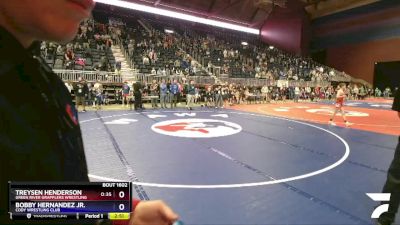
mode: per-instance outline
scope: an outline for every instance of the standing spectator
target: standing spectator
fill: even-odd
[[[96,80],[98,81],[95,83],[93,88],[95,96],[95,101],[94,103],[97,110],[101,109],[101,107],[103,100],[103,86],[100,82],[100,80]]]
[[[268,90],[269,92],[268,87],[265,83],[264,85],[261,89],[261,93],[263,100],[261,101],[266,102],[268,102],[269,101],[268,96]]]
[[[195,94],[194,103],[197,104],[199,102],[200,98],[200,89],[199,88],[195,88]]]
[[[377,86],[375,89],[375,97],[381,97],[381,91]]]
[[[212,103],[214,102],[214,98],[213,95],[214,97],[213,91],[211,86],[210,86],[206,88],[205,99],[205,106],[209,108],[213,106]]]
[[[151,85],[150,88],[150,92],[152,108],[155,109],[158,107],[157,101],[158,103],[158,97],[159,95],[158,90],[159,86],[156,80],[153,80]]]
[[[186,101],[186,105],[189,110],[190,110],[194,109],[192,108],[192,104],[194,100],[196,93],[195,89],[194,82],[192,79],[187,86]]]
[[[173,82],[170,86],[170,94],[171,108],[173,108],[177,106],[178,97],[180,93],[179,88],[179,86],[176,79],[175,78]]]
[[[221,85],[217,85],[214,89],[215,99],[215,108],[223,108],[223,100],[222,91],[222,87]]]
[[[162,81],[159,88],[160,90],[160,100],[161,108],[167,108],[166,104],[167,100],[168,90],[167,84],[165,83],[165,79],[162,79]]]
[[[353,100],[358,100],[359,93],[359,89],[357,85],[354,85],[354,87],[352,91],[353,91],[352,95],[353,93]]]
[[[78,82],[74,88],[75,92],[76,100],[76,106],[79,111],[79,107],[80,103],[83,107],[83,111],[81,112],[86,112],[86,108],[85,110],[86,104],[86,98],[88,94],[89,90],[87,85],[84,79],[81,78],[83,77],[79,77],[78,80]]]
[[[300,89],[297,85],[294,90],[294,102],[298,103],[300,94]]]
[[[133,56],[134,48],[134,44],[133,40],[130,40],[128,46],[128,53],[131,58]]]
[[[390,87],[386,87],[384,91],[384,93],[383,93],[385,98],[389,98],[391,95],[392,94],[391,91]]]
[[[142,87],[140,83],[141,82],[137,82],[133,84],[134,92],[134,110],[136,110],[143,109],[142,102]]]
[[[119,75],[122,67],[121,61],[116,61],[115,66],[116,73]]]
[[[289,95],[289,99],[292,100],[294,99],[294,95],[295,95],[294,91],[294,87],[292,86],[290,86],[288,91]]]
[[[128,81],[125,81],[122,87],[122,105],[126,107],[130,106],[129,105],[128,99],[130,94],[130,88],[127,82]]]
[[[379,217],[378,221],[380,225],[391,225],[395,221],[395,217],[399,207],[400,201],[400,135],[399,137],[399,141],[396,148],[395,152],[394,157],[388,171],[386,183],[385,184],[382,193],[389,193],[391,194],[389,203],[389,207],[388,211],[384,213]],[[398,90],[395,94],[392,110],[397,111],[399,119],[400,117],[400,91]],[[387,202],[381,203],[386,204]]]

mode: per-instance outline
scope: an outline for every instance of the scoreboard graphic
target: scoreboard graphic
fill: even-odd
[[[124,220],[129,220],[132,207],[131,182],[107,182],[49,183],[9,182],[9,211],[10,219],[15,220],[38,220],[61,219],[95,219]]]

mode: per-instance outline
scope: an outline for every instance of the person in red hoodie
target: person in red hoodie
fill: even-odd
[[[8,203],[8,181],[30,181],[59,182],[63,181],[88,182],[87,167],[77,112],[70,95],[63,82],[46,64],[40,55],[39,41],[67,42],[73,40],[77,32],[81,20],[89,17],[94,6],[93,0],[1,0],[0,5],[0,80],[0,144],[1,153],[0,166],[0,224],[13,224],[7,213]],[[179,218],[163,201],[136,201],[136,206],[129,224],[151,224],[166,225],[171,224]],[[26,91],[26,95],[15,95],[14,84]]]

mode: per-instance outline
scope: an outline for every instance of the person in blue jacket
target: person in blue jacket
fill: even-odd
[[[175,78],[173,82],[170,86],[170,94],[171,104],[171,108],[177,107],[177,103],[179,94],[180,94],[179,85],[176,79]]]

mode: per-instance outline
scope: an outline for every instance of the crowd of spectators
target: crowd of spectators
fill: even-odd
[[[111,24],[106,24],[95,22],[92,18],[81,22],[78,33],[72,42],[65,44],[59,44],[52,42],[42,42],[40,47],[42,55],[48,65],[55,69],[80,70],[93,71],[95,70],[113,72],[117,69],[120,69],[121,62],[116,61],[111,50],[111,46],[114,44],[121,34],[121,30],[119,26]]]
[[[201,57],[208,60],[207,67],[210,68],[217,67],[221,69],[221,73],[231,77],[237,77],[254,78],[274,80],[292,80],[315,81],[330,81],[336,76],[346,76],[333,69],[319,64],[308,58],[304,58],[280,51],[279,49],[259,43],[256,45],[237,43],[232,45],[229,41],[213,38],[209,36],[196,36],[185,33],[181,41],[182,48],[191,53],[197,55],[201,55]]]
[[[199,85],[192,83],[193,87],[192,94],[193,102],[205,107],[222,108],[233,105],[238,104],[267,103],[272,102],[289,101],[300,102],[298,101],[316,102],[322,100],[334,100],[336,95],[337,87],[331,85],[324,87],[303,87],[292,85],[288,86],[284,85],[277,86],[273,85],[255,86],[248,86],[232,83],[221,83],[206,85]],[[159,103],[162,108],[169,108],[167,105],[173,108],[186,101],[189,90],[188,87],[191,80],[185,78],[179,82],[177,79],[163,79],[160,81],[154,80],[148,83],[146,82],[140,84],[140,91],[142,98],[151,101],[153,108],[157,108]],[[98,107],[103,104],[110,104],[109,95],[99,81],[95,83],[87,83],[87,91],[86,95],[88,104]],[[360,84],[348,84],[345,90],[346,94],[348,100],[361,100],[375,95],[374,90]],[[119,90],[115,94],[113,103],[121,103],[128,106],[128,97],[132,100],[135,85],[125,82]],[[66,84],[71,91],[78,86]]]
[[[127,58],[139,73],[160,76],[167,80],[168,91],[173,78],[169,76],[179,77],[189,80],[191,75],[208,75],[216,69],[220,70],[219,75],[223,77],[265,79],[273,82],[265,82],[275,85],[259,87],[246,86],[235,84],[220,83],[196,87],[195,101],[202,101],[207,102],[211,99],[220,107],[221,100],[230,104],[239,104],[251,100],[256,102],[265,101],[306,100],[331,99],[335,92],[333,86],[315,87],[302,87],[287,83],[280,83],[275,81],[322,81],[329,82],[338,77],[346,78],[347,75],[313,61],[312,59],[298,56],[284,52],[276,48],[257,42],[243,43],[239,40],[219,37],[215,34],[203,33],[199,34],[194,31],[180,27],[176,28],[173,33],[164,31],[164,26],[150,22],[145,26],[137,21],[128,26],[120,20],[110,19],[108,24],[96,22],[92,19],[82,22],[77,36],[73,42],[63,45],[45,41],[41,45],[41,52],[48,63],[55,69],[73,69],[109,71],[121,70],[121,62],[115,61],[111,51],[111,46],[118,43],[127,53]],[[347,88],[349,99],[361,99],[367,96],[380,96],[389,97],[392,93],[390,89],[380,90],[373,90],[362,85],[352,85]],[[148,84],[143,84],[143,96],[156,92]],[[89,84],[89,93],[93,98],[100,93]],[[183,96],[185,84],[181,84],[178,92]],[[124,94],[116,93],[116,98]],[[210,90],[214,97],[210,98]],[[93,89],[95,93],[90,94]]]
[[[92,19],[82,22],[77,36],[74,41],[65,45],[43,42],[41,46],[42,53],[49,65],[55,69],[92,70],[113,72],[121,70],[121,62],[116,61],[110,49],[116,42],[121,41],[123,49],[127,51],[127,58],[139,73],[162,76],[177,75],[183,76],[192,75],[206,75],[218,69],[221,76],[237,78],[254,78],[271,80],[320,81],[330,81],[337,77],[346,77],[346,75],[326,66],[321,65],[310,59],[283,52],[276,48],[257,42],[244,44],[239,40],[221,38],[204,32],[200,34],[190,30],[177,27],[172,34],[164,32],[164,26],[153,22],[146,29],[142,24],[134,23],[128,26],[120,20],[110,18],[108,24],[96,22]]]
[[[132,28],[126,28],[127,34],[122,40],[124,48],[127,50],[129,59],[135,67],[140,73],[162,76],[178,75],[182,76],[193,75],[199,75],[200,67],[198,63],[192,60],[191,56],[185,53],[179,45],[178,38],[174,35],[165,33],[159,30],[153,29],[149,31],[140,26]]]

